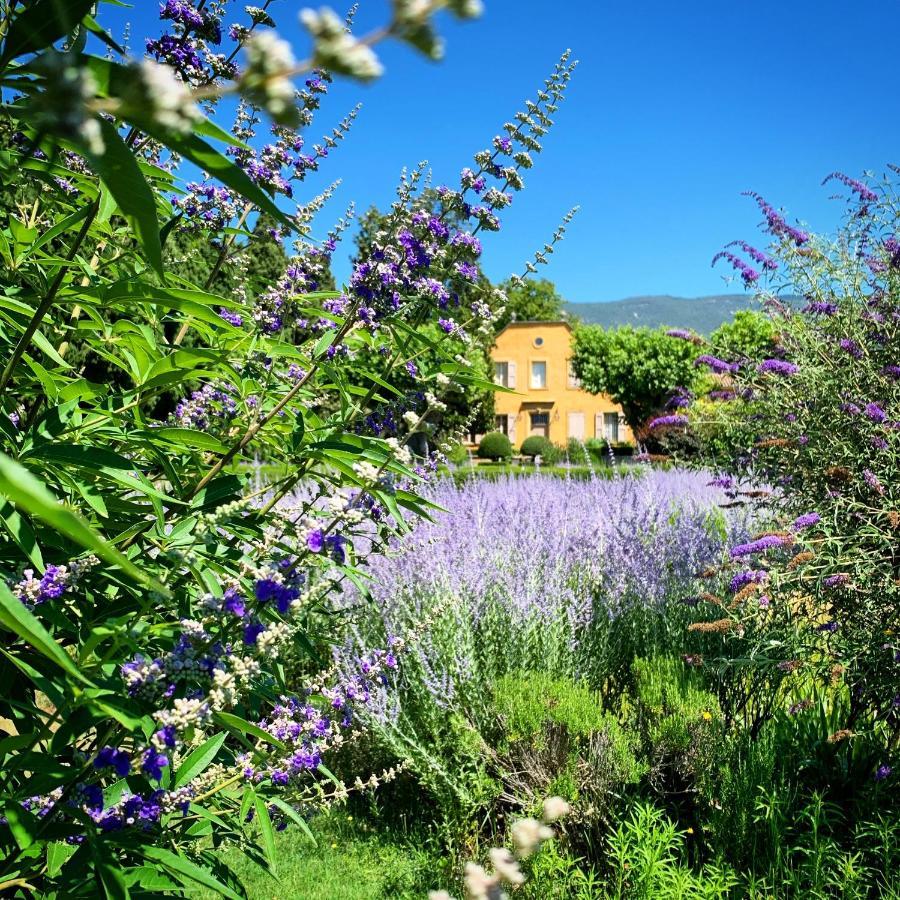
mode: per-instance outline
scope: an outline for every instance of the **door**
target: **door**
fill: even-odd
[[[585,437],[585,414],[582,412],[568,412],[568,437],[583,441]]]

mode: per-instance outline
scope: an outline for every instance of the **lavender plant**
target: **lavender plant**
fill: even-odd
[[[425,216],[414,203],[423,171],[405,176],[387,226],[342,291],[320,291],[345,220],[315,241],[312,220],[324,197],[283,208],[350,126],[352,113],[318,146],[303,137],[335,74],[370,79],[381,71],[372,46],[393,36],[436,57],[441,49],[432,18],[443,7],[464,18],[478,11],[474,0],[396,1],[388,26],[359,40],[330,9],[301,14],[312,43],[305,63],[273,31],[272,0],[231,21],[229,4],[167,0],[159,9],[166,31],[146,42],[147,58],[132,61],[91,14],[94,2],[31,1],[0,5],[2,116],[11,138],[0,157],[6,204],[2,233],[0,476],[2,675],[6,689],[0,702],[2,805],[0,891],[73,897],[183,894],[199,885],[234,898],[244,890],[214,851],[226,840],[274,870],[273,832],[348,794],[323,763],[358,728],[359,714],[391,681],[405,642],[401,631],[344,659],[340,669],[317,662],[304,624],[336,591],[358,579],[366,550],[401,532],[430,505],[417,489],[428,464],[415,461],[405,443],[439,407],[443,387],[479,382],[458,359],[470,331],[490,322],[495,297],[487,295],[461,310],[454,300],[481,251],[480,232],[496,230],[564,94],[574,64],[565,55],[536,97],[440,196],[440,208]],[[200,285],[164,265],[164,245],[179,231],[196,235],[212,254],[207,277]],[[295,249],[281,278],[258,291],[241,276],[258,240],[291,241]],[[286,684],[280,657],[298,645],[311,651],[306,684]],[[259,454],[279,474],[261,499],[243,463]],[[216,122],[217,100],[237,93],[243,100],[231,132]],[[153,417],[158,397],[176,390],[183,397],[166,420]],[[412,393],[393,387],[399,366],[418,380]],[[388,771],[356,779],[360,789],[394,777]],[[299,506],[279,502],[302,482],[305,493]],[[222,294],[217,276],[228,267],[236,289]],[[101,383],[89,376],[100,362],[111,375]],[[70,348],[77,344],[85,365],[71,365]],[[259,131],[265,114],[272,122],[268,143]],[[269,232],[254,227],[263,214],[275,223]],[[421,327],[436,322],[439,338]]]
[[[740,511],[726,517],[715,505],[725,499],[722,490],[708,485],[709,475],[649,470],[612,479],[570,480],[539,477],[439,482],[425,495],[445,511],[419,523],[403,542],[368,560],[371,581],[365,585],[376,606],[359,614],[353,638],[336,658],[341,671],[351,666],[360,649],[391,634],[413,634],[397,689],[383,692],[369,708],[381,740],[400,758],[412,760],[413,770],[436,795],[451,798],[468,810],[478,801],[482,784],[471,768],[479,733],[487,732],[492,715],[492,685],[515,673],[545,672],[616,692],[612,685],[620,662],[629,669],[635,652],[650,652],[649,645],[616,647],[613,624],[643,610],[662,612],[683,609],[681,599],[694,592],[695,577],[729,545],[747,534],[748,523]],[[454,722],[471,734],[473,745],[467,756],[446,734]],[[425,620],[433,623],[425,634],[417,625]]]
[[[754,636],[756,663],[774,673],[795,672],[824,686],[840,685],[846,693],[844,736],[868,732],[893,753],[900,737],[900,647],[895,636],[898,601],[898,434],[900,430],[900,331],[900,244],[896,235],[900,218],[892,175],[880,182],[834,173],[824,180],[845,188],[846,215],[836,237],[821,237],[788,223],[784,215],[756,195],[769,241],[768,253],[753,251],[773,279],[760,297],[779,339],[766,358],[752,362],[735,360],[718,376],[717,397],[698,399],[689,415],[694,433],[733,478],[776,488],[769,500],[773,527],[731,550],[732,633],[740,629]],[[777,300],[781,291],[803,296],[798,310]],[[869,774],[883,780],[891,766],[886,761]],[[762,281],[759,269],[752,269],[751,284]],[[750,263],[738,267],[747,282]]]

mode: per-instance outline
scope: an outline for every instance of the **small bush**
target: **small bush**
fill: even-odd
[[[532,435],[524,440],[521,446],[520,451],[521,455],[531,457],[541,456],[543,462],[553,462],[557,453],[557,449],[547,438],[540,435]]]
[[[486,434],[479,445],[478,452],[478,456],[483,458],[495,460],[503,460],[508,459],[512,456],[513,448],[507,436],[500,432],[493,432]]]

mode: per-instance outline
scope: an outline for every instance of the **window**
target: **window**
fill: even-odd
[[[533,343],[535,347],[539,348],[544,345],[544,340],[542,336],[538,336],[534,338]]]
[[[619,441],[619,417],[618,413],[603,413],[603,435],[608,442],[615,443]]]
[[[531,389],[546,389],[547,385],[547,363],[544,361],[533,361],[531,364],[531,376],[530,385]]]
[[[549,413],[545,412],[532,412],[530,415],[530,435],[540,435],[545,437],[549,437]]]
[[[495,429],[500,432],[509,437],[509,416],[504,414],[495,416]]]
[[[509,373],[507,362],[495,362],[495,383],[504,387],[508,387]]]
[[[568,363],[568,387],[571,389],[577,389],[581,387],[581,381],[576,377],[571,360]]]

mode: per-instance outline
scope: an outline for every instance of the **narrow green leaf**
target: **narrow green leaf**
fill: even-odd
[[[164,848],[151,846],[143,848],[143,853],[146,858],[154,860],[176,876],[180,876],[203,886],[217,891],[222,895],[233,900],[241,900],[240,896],[219,880],[208,870],[202,868],[191,861]]]
[[[4,500],[0,505],[0,522],[11,538],[28,557],[31,563],[35,565],[39,570],[43,570],[44,566],[42,555],[35,536],[34,530],[28,520],[20,514],[10,502]]]
[[[95,854],[96,868],[105,896],[109,900],[129,900],[130,894],[122,872],[109,857],[102,855],[102,851],[98,850]]]
[[[206,450],[224,454],[228,448],[218,439],[212,435],[203,432],[190,429],[175,427],[159,427],[145,433],[150,438],[161,438],[165,441],[196,449]]]
[[[260,829],[264,850],[270,866],[274,874],[276,868],[276,854],[275,847],[274,830],[271,819],[265,800],[254,792],[254,804],[257,818]]]
[[[12,593],[5,583],[0,580],[0,624],[17,635],[28,644],[80,681],[89,684],[91,683],[79,670],[71,659],[47,631],[38,619]]]
[[[213,736],[192,751],[183,761],[179,767],[174,780],[174,788],[178,788],[183,785],[202,772],[210,765],[227,737],[225,732]]]
[[[25,511],[45,522],[56,530],[108,562],[119,567],[134,579],[168,596],[168,590],[143,572],[92,529],[82,518],[60,504],[47,488],[28,470],[4,454],[0,454],[0,492]]]
[[[4,811],[7,822],[14,839],[21,850],[25,850],[33,844],[36,838],[39,825],[37,818],[25,809],[19,803],[12,801],[5,806]]]
[[[264,741],[269,744],[283,750],[287,749],[283,743],[258,726],[253,724],[234,714],[223,712],[219,712],[215,714],[215,719],[228,728]]]
[[[143,248],[151,267],[164,279],[161,246],[154,194],[143,175],[133,153],[126,145],[113,123],[106,120],[100,120],[105,148],[103,154],[93,155],[93,162],[100,177],[115,199],[120,210],[132,226]]]
[[[314,846],[319,846],[306,820],[292,807],[286,802],[278,797],[272,797],[269,802],[287,815],[294,823],[298,825],[308,838],[310,839]]]

